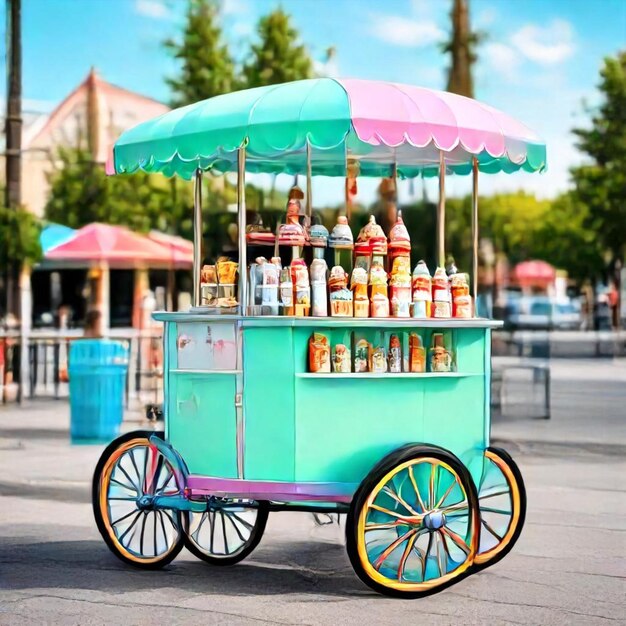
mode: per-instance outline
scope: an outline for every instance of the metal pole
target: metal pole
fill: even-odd
[[[199,167],[195,173],[194,204],[194,215],[193,219],[194,229],[194,243],[193,266],[193,306],[197,307],[201,305],[201,289],[200,285],[202,258],[202,171]]]
[[[237,188],[238,214],[238,237],[239,259],[239,298],[241,314],[246,316],[247,308],[247,257],[246,234],[246,212],[245,189],[245,172],[246,150],[243,146],[238,149],[238,165]]]
[[[445,162],[443,152],[440,150],[439,169],[439,198],[437,214],[437,263],[439,267],[445,267]]]
[[[476,311],[476,306],[478,291],[478,247],[479,237],[478,214],[478,161],[474,156],[473,161],[472,183],[473,181],[472,192],[472,215],[471,219],[472,237],[472,292],[474,304],[474,311]]]
[[[309,219],[309,225],[312,214],[312,176],[311,153],[311,148],[310,144],[307,139],[306,150],[306,174],[307,178],[306,191],[306,214]]]

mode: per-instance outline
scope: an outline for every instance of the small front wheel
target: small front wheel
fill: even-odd
[[[347,518],[346,529],[348,555],[357,575],[370,587],[383,594],[405,598],[417,598],[437,592],[458,581],[469,572],[478,548],[479,520],[476,491],[468,470],[455,456],[445,450],[433,446],[411,445],[396,451],[385,458],[370,472],[355,495]]]
[[[185,547],[198,558],[212,565],[223,566],[233,565],[247,557],[257,546],[263,535],[269,513],[269,503],[264,501],[258,502],[220,498],[210,498],[207,502],[207,510],[200,513],[185,512],[185,534],[184,539]]]
[[[177,484],[174,469],[150,441],[151,431],[139,431],[126,434],[113,441],[104,451],[96,467],[93,480],[92,502],[95,519],[101,535],[112,552],[124,562],[143,569],[157,569],[171,562],[182,549],[183,541],[180,512],[173,510],[142,507],[141,500],[143,496],[177,495],[183,486]]]

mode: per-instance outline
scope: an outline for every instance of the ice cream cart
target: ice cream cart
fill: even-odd
[[[437,215],[437,265],[445,263],[445,176],[468,175],[473,179],[471,295],[477,296],[478,174],[545,169],[545,146],[527,127],[489,106],[452,94],[392,83],[318,78],[231,93],[178,109],[124,132],[115,145],[108,167],[110,174],[128,174],[140,170],[195,180],[193,305],[189,312],[159,312],[154,318],[164,322],[165,432],[129,432],[111,443],[100,458],[93,480],[93,507],[98,527],[109,548],[123,561],[141,568],[159,568],[172,561],[184,546],[211,565],[231,565],[248,556],[261,540],[270,511],[346,512],[346,546],[354,571],[367,585],[385,594],[411,598],[436,592],[501,559],[515,544],[523,526],[526,503],[521,473],[507,452],[490,446],[490,332],[500,323],[468,314],[466,292],[446,305],[446,284],[455,282],[440,268],[423,291],[427,265],[418,263],[404,303],[402,277],[410,257],[399,218],[396,241],[389,241],[390,259],[376,256],[387,252],[387,241],[373,221],[352,247],[348,219],[344,216],[328,238],[337,248],[314,254],[309,285],[306,247],[326,246],[327,229],[312,223],[312,176],[368,176],[388,179],[437,176],[440,193]],[[202,176],[237,171],[239,260],[202,266]],[[298,174],[307,178],[305,214],[297,212],[303,194],[293,193],[281,235],[246,225],[245,172]],[[279,255],[249,263],[250,246],[263,242],[289,244],[294,256],[286,272]],[[329,253],[335,255],[335,266],[327,272]]]

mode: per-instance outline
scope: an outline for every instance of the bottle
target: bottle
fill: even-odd
[[[472,299],[469,293],[468,274],[456,272],[450,278],[452,302],[452,315],[456,318],[472,318]]]
[[[409,371],[412,373],[422,373],[426,371],[426,355],[421,338],[418,334],[414,332],[410,334],[409,341]]]
[[[432,298],[432,282],[430,273],[426,264],[423,260],[420,260],[413,271],[412,278],[412,317],[417,318],[427,318],[431,316]]]
[[[451,302],[449,280],[444,268],[438,267],[436,270],[432,280],[432,298],[433,302],[432,309],[432,317],[437,318],[450,318],[452,313],[451,308]]]
[[[392,373],[402,373],[402,351],[400,341],[397,335],[393,334],[390,339],[389,356],[388,354],[389,366],[388,371]]]
[[[445,348],[444,337],[443,333],[434,333],[432,339],[432,346],[429,352],[429,368],[431,372],[451,372],[452,360],[450,352]]]

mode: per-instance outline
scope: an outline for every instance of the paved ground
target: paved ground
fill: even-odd
[[[341,527],[316,527],[308,514],[273,514],[260,547],[244,563],[229,569],[214,569],[183,553],[166,571],[146,573],[126,568],[108,553],[95,528],[89,504],[89,478],[101,449],[97,446],[70,447],[67,442],[67,405],[35,404],[24,410],[0,408],[0,624],[251,624],[264,622],[286,624],[525,624],[593,624],[626,623],[626,431],[626,363],[598,360],[553,362],[553,419],[549,421],[509,420],[495,423],[494,432],[519,461],[528,488],[528,513],[525,531],[513,552],[500,563],[436,596],[413,602],[386,599],[370,592],[353,574],[345,554]]]

